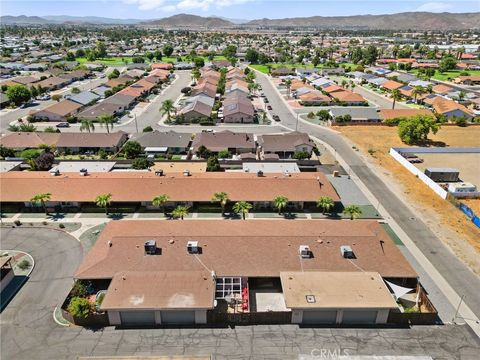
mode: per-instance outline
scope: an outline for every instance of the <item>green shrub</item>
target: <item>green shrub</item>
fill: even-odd
[[[65,225],[61,223],[60,222],[59,227],[60,229],[64,229],[65,227]]]
[[[31,266],[30,262],[26,259],[23,259],[18,265],[18,266],[21,270],[25,270],[29,268]]]
[[[87,295],[87,286],[84,282],[80,280],[76,280],[74,284],[70,293],[71,296],[76,297],[83,297]]]
[[[14,223],[16,226],[21,226],[22,224],[23,223],[19,220],[15,220]]]
[[[81,318],[86,318],[93,313],[93,308],[88,299],[81,297],[73,297],[70,301],[69,305],[68,305],[67,309],[74,317]]]

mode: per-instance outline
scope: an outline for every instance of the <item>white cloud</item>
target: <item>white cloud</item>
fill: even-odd
[[[253,0],[181,0],[173,4],[168,0],[169,4],[167,6],[167,0],[122,0],[127,4],[136,4],[140,10],[162,10],[167,12],[171,12],[177,10],[185,11],[186,10],[192,10],[199,9],[205,11],[213,7],[220,8],[248,2]]]
[[[436,12],[434,13],[444,12],[448,11],[452,9],[452,4],[441,2],[428,2],[418,7],[415,11],[420,12]]]

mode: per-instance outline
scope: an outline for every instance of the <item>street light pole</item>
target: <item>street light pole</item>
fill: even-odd
[[[138,127],[137,119],[136,116],[136,112],[134,115],[135,124],[136,128],[136,132],[138,133],[139,132]]]

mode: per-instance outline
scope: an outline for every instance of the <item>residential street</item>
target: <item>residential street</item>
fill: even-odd
[[[433,233],[422,221],[419,214],[414,214],[390,189],[360,158],[343,139],[340,135],[332,131],[298,120],[298,130],[303,131],[325,142],[334,148],[371,192],[380,202],[384,209],[388,211],[403,230],[414,242],[421,251],[446,280],[459,296],[465,295],[464,301],[476,315],[480,317],[480,303],[478,299],[480,292],[480,279],[467,268]],[[257,72],[257,79],[269,99],[275,113],[280,116],[282,125],[295,130],[297,121],[280,97],[266,76]]]

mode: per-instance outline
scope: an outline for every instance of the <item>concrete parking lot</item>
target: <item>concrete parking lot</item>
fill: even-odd
[[[63,327],[54,322],[52,313],[56,305],[61,303],[69,290],[74,272],[83,257],[80,243],[69,235],[57,230],[4,228],[0,232],[3,248],[15,248],[29,252],[35,259],[36,265],[31,277],[1,315],[1,354],[4,359],[75,359],[79,356],[119,356],[182,355],[211,356],[215,359],[297,359],[301,354],[310,355],[325,349],[356,355],[428,355],[436,359],[476,359],[480,346],[480,342],[466,325],[429,326],[408,328],[301,328],[295,325],[253,326],[243,326],[216,328],[116,329],[112,327],[101,329],[88,329],[75,326]]]

